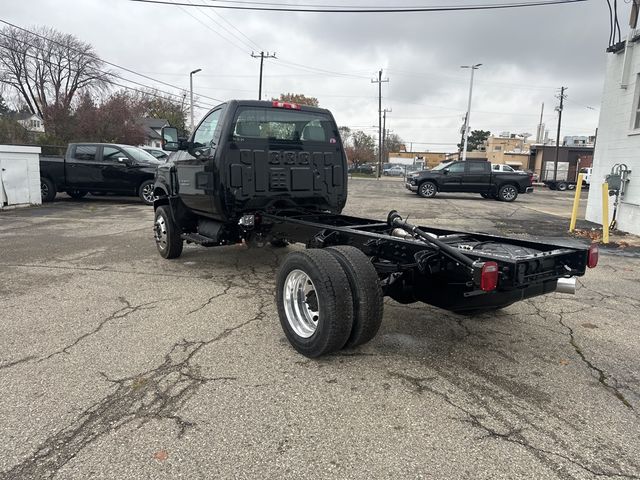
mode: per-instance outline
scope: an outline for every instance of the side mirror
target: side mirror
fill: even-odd
[[[450,168],[445,168],[444,170],[443,168],[443,173],[446,174],[448,174],[450,170],[448,169]]]
[[[162,127],[161,133],[162,139],[162,149],[166,151],[176,151],[180,150],[180,143],[178,137],[178,133],[177,128],[173,127]]]
[[[117,160],[118,162],[128,166],[132,165],[134,163],[127,157],[117,157]]]

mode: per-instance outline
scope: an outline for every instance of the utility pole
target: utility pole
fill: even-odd
[[[203,70],[199,68],[190,72],[190,116],[191,124],[190,129],[191,133],[193,132],[194,128],[194,116],[193,95],[193,75]]]
[[[556,97],[560,99],[560,104],[556,109],[558,112],[558,117],[556,145],[555,153],[554,170],[553,181],[555,182],[557,179],[557,172],[559,156],[560,138],[561,126],[563,106],[563,101],[566,97],[564,93],[567,88],[563,86],[560,90],[560,94]]]
[[[382,79],[383,70],[381,68],[378,73],[378,79],[372,79],[370,83],[377,83],[379,88],[379,94],[378,103],[379,123],[378,127],[379,133],[378,144],[378,167],[377,178],[379,179],[381,175],[382,169],[382,144],[383,140],[382,135],[382,105],[381,107],[382,92],[381,94],[382,83],[388,83],[390,79]]]
[[[458,155],[458,160],[461,160],[462,152],[465,142],[465,136],[467,124],[467,114],[465,114],[464,121],[463,125],[460,130],[461,135],[461,139],[460,144]]]
[[[386,152],[386,140],[387,136],[386,125],[386,114],[392,112],[392,109],[384,109],[383,112],[383,127],[382,129],[383,137],[382,147],[383,153]]]
[[[260,54],[255,54],[252,51],[251,56],[254,58],[260,58],[260,66],[259,83],[259,87],[258,100],[261,100],[262,90],[263,68],[264,58],[277,58],[274,51],[273,55],[268,52],[264,53],[266,52],[261,51]]]
[[[468,105],[465,122],[463,147],[462,158],[463,161],[466,161],[467,153],[469,130],[470,116],[472,97],[473,82],[474,76],[474,71],[479,68],[483,64],[477,64],[473,65],[460,66],[461,68],[465,68],[471,69],[471,75],[469,92]]]
[[[541,108],[540,121],[537,129],[536,142],[537,144],[543,143],[544,131],[543,122],[544,106],[544,102],[542,102]]]

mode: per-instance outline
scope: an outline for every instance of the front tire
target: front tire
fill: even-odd
[[[327,251],[318,249],[290,252],[285,258],[276,275],[276,300],[281,326],[291,345],[302,355],[313,358],[340,350],[350,337],[353,323],[353,300],[347,276],[337,259]]]
[[[512,202],[516,199],[518,195],[518,191],[515,186],[510,184],[506,184],[501,187],[498,192],[498,199],[505,202]]]
[[[41,177],[41,198],[43,203],[47,202],[51,202],[55,199],[56,195],[56,188],[53,182],[49,179],[45,177]]]
[[[559,183],[558,183],[556,187],[558,191],[566,191],[568,187],[568,186],[566,183],[562,182]]]
[[[350,285],[353,301],[353,326],[349,337],[344,348],[350,348],[367,343],[375,337],[382,323],[383,311],[383,295],[378,275],[375,268],[367,256],[357,248],[350,246],[338,246],[325,249],[332,254],[338,260],[346,274]]]
[[[418,195],[424,198],[433,198],[437,192],[437,188],[436,184],[430,181],[426,181],[421,183],[418,189]]]
[[[180,256],[183,249],[183,241],[177,227],[173,221],[167,205],[162,205],[157,208],[155,213],[154,232],[154,236],[157,248],[161,256],[166,259],[172,259]]]
[[[138,195],[145,205],[153,205],[155,198],[156,198],[154,192],[155,186],[155,182],[152,180],[148,180],[143,182],[140,186],[138,190]]]

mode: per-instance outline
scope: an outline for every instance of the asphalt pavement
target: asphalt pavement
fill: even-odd
[[[136,200],[106,196],[72,200],[61,194],[54,204],[0,213],[0,479],[296,478],[543,479],[640,478],[640,255],[637,248],[604,248],[599,266],[580,279],[576,295],[552,294],[518,303],[497,313],[463,317],[423,304],[401,305],[386,298],[383,325],[377,337],[367,345],[316,360],[305,359],[290,347],[280,328],[274,301],[274,272],[285,254],[300,247],[250,249],[242,245],[207,249],[188,245],[180,258],[169,262],[157,254],[152,235],[153,211]],[[424,200],[404,189],[401,182],[352,179],[346,214],[384,219],[391,208],[419,224],[532,238],[544,236],[571,241],[566,232],[573,193],[542,190],[507,204],[469,194],[445,194]]]

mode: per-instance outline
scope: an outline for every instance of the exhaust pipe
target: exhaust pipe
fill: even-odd
[[[557,284],[556,291],[557,293],[574,294],[576,293],[576,279],[574,276],[569,278],[562,278],[558,279]]]

